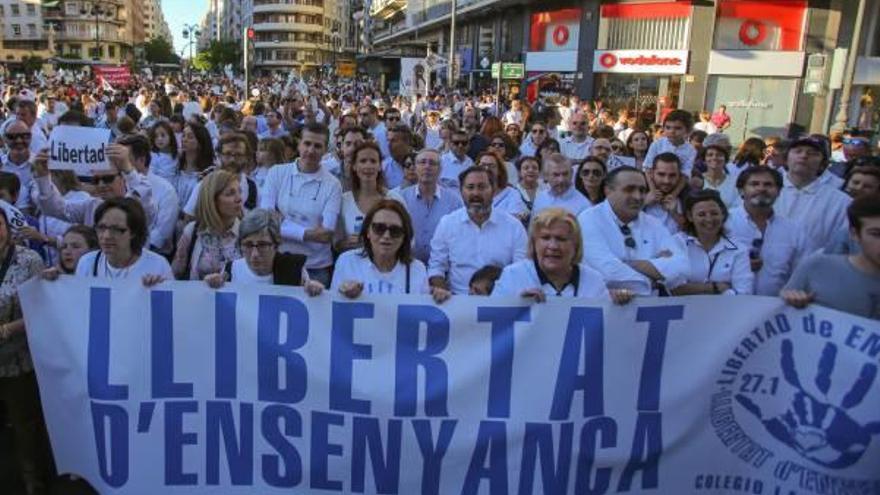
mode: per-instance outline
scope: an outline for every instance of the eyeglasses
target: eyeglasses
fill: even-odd
[[[242,242],[241,245],[242,250],[252,252],[254,251],[265,252],[269,250],[275,246],[275,244],[271,242],[265,241],[258,241],[254,242]]]
[[[405,234],[405,230],[402,226],[396,225],[391,225],[383,223],[374,222],[370,224],[370,229],[373,234],[379,237],[383,237],[386,232],[393,238],[397,239],[402,238]]]
[[[469,143],[466,141],[453,140],[452,143],[453,145],[458,146],[465,146]]]
[[[868,140],[862,137],[850,137],[842,139],[844,144],[853,145],[866,145],[868,144]]]
[[[429,159],[420,159],[415,161],[416,166],[417,165],[426,165],[437,166],[441,163],[437,160]]]
[[[580,176],[585,177],[591,176],[596,177],[601,177],[605,174],[603,170],[599,169],[583,169],[580,174]]]
[[[533,129],[531,132],[534,134],[544,134],[546,131],[543,129]]]
[[[636,249],[636,242],[632,235],[632,231],[628,225],[623,225],[619,227],[621,232],[625,237],[624,242],[625,246],[630,249]]]
[[[504,142],[494,142],[490,144],[491,147],[504,148],[506,147]]]
[[[5,137],[8,141],[23,140],[28,140],[32,137],[30,132],[26,132],[22,133],[5,133]]]
[[[619,145],[615,146],[613,145],[611,148],[614,153],[618,153],[624,150],[624,147]]]
[[[89,182],[94,185],[109,185],[113,183],[118,176],[118,174],[111,175],[104,175],[94,176],[90,177]]]
[[[385,115],[387,116],[385,117],[387,121],[399,121],[401,117],[397,116],[389,116]]]
[[[371,116],[373,114],[369,113],[359,113],[358,115],[362,118],[366,118]]]
[[[128,228],[110,225],[103,224],[99,224],[94,227],[97,234],[104,234],[108,233],[114,236],[120,236],[130,231]]]

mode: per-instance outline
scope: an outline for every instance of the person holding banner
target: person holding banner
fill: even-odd
[[[39,274],[43,268],[42,260],[36,252],[14,244],[6,212],[0,208],[0,402],[5,407],[7,420],[11,425],[16,448],[15,454],[27,493],[44,493],[53,474],[51,452],[43,419],[34,367],[25,335],[25,325],[17,295],[19,286]]]
[[[528,258],[505,267],[492,292],[492,296],[517,296],[533,299],[537,302],[545,302],[548,296],[610,299],[619,304],[625,304],[635,296],[634,292],[624,289],[607,289],[602,275],[582,262],[583,254],[582,234],[576,218],[570,211],[559,207],[550,207],[544,209],[532,219],[529,227]]]
[[[319,282],[309,279],[305,266],[306,256],[299,254],[279,253],[278,248],[281,243],[280,225],[278,219],[267,209],[254,209],[246,214],[239,224],[238,237],[240,250],[243,257],[226,263],[223,271],[207,275],[204,280],[212,288],[220,288],[227,282],[265,284],[292,286],[303,286],[309,295],[316,296],[323,292],[324,286]]]
[[[347,251],[338,258],[331,286],[345,296],[353,299],[358,297],[365,291],[369,294],[426,294],[430,292],[438,304],[449,298],[449,292],[441,288],[429,289],[427,271],[424,264],[412,256],[412,241],[414,234],[410,216],[402,204],[394,199],[382,199],[366,214],[360,236],[364,248]]]
[[[751,270],[748,249],[743,245],[731,239],[724,230],[724,225],[728,218],[728,210],[719,193],[713,190],[704,190],[693,194],[685,200],[685,220],[684,232],[675,235],[683,250],[687,252],[691,270],[686,277],[669,283],[673,295],[722,294],[727,295],[754,294],[754,275]]]
[[[212,172],[200,182],[199,194],[195,209],[195,220],[186,225],[179,240],[172,265],[176,278],[184,280],[200,280],[210,274],[222,271],[226,264],[241,257],[238,245],[239,220],[242,214],[242,199],[238,175],[221,169]]]

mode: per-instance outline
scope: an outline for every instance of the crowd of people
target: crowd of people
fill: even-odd
[[[808,134],[792,127],[785,136],[748,139],[735,148],[724,131],[731,121],[717,115],[670,110],[656,123],[571,96],[550,104],[446,92],[410,98],[384,96],[367,80],[259,79],[245,98],[235,81],[221,79],[134,78],[130,87],[113,90],[98,82],[78,79],[10,79],[5,84],[2,132],[5,147],[0,174],[0,405],[14,434],[15,456],[26,493],[44,493],[54,474],[16,287],[35,276],[51,281],[63,275],[134,280],[148,287],[171,280],[192,280],[216,289],[227,284],[268,284],[304,287],[310,298],[333,292],[354,299],[366,294],[426,294],[439,304],[462,295],[522,297],[538,303],[554,297],[580,297],[626,304],[641,296],[716,295],[777,295],[798,308],[813,303],[880,320],[880,157],[870,135],[860,133]],[[47,148],[52,128],[63,125],[109,129],[112,142],[105,147],[112,168],[80,177],[70,171],[50,169]]]

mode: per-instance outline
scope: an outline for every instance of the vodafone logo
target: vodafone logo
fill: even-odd
[[[564,25],[559,25],[554,29],[553,34],[553,40],[556,45],[561,46],[565,45],[568,43],[570,36],[570,32],[568,27]]]
[[[601,50],[596,52],[596,57],[594,61],[594,72],[639,73],[659,73],[682,74],[686,72],[688,61],[689,52],[681,50]]]
[[[611,68],[617,65],[618,61],[617,57],[612,53],[606,53],[601,55],[599,59],[600,66],[607,68]]]
[[[742,22],[739,32],[739,38],[742,43],[748,46],[756,46],[764,42],[767,37],[767,25],[760,21],[748,19]]]

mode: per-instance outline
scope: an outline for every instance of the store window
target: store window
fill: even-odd
[[[599,50],[685,50],[688,46],[691,6],[689,2],[653,2],[647,3],[608,4],[601,6],[598,46]]]
[[[808,6],[806,0],[721,0],[718,5],[718,13],[713,46],[715,50],[762,50],[785,51],[802,51],[803,47],[807,10]]]

